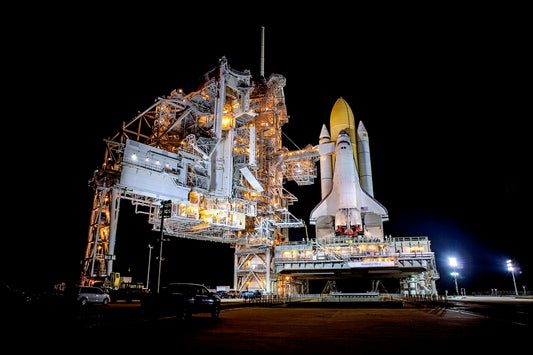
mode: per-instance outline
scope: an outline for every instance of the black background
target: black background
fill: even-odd
[[[439,290],[452,287],[448,257],[455,256],[460,260],[460,285],[468,290],[512,289],[512,282],[504,262],[511,258],[520,266],[519,287],[531,281],[531,250],[529,161],[530,74],[527,28],[524,9],[507,7],[465,7],[346,9],[334,5],[292,14],[282,7],[269,6],[260,12],[239,6],[218,8],[150,7],[107,8],[93,6],[16,13],[17,21],[6,33],[5,72],[4,151],[6,155],[4,175],[8,176],[2,276],[11,283],[33,286],[78,278],[86,241],[93,194],[86,183],[103,161],[104,139],[112,136],[139,111],[143,111],[157,99],[180,87],[186,92],[196,89],[203,74],[215,67],[223,55],[236,70],[249,69],[256,77],[259,70],[260,26],[266,26],[265,71],[286,76],[285,97],[290,118],[283,131],[300,147],[317,144],[322,124],[329,122],[330,111],[339,96],[350,104],[357,121],[362,120],[369,132],[375,197],[388,208],[390,219],[384,231],[394,236],[429,235],[441,275]],[[168,244],[165,277],[214,285],[233,283],[233,251],[228,245],[175,239]],[[128,201],[123,201],[118,230],[116,270],[144,282],[149,244],[156,236],[143,216],[135,216]],[[299,198],[291,212],[308,221],[309,212],[320,201],[319,179],[315,185],[300,187],[288,182],[285,187]],[[302,239],[304,230],[291,230],[291,239]],[[296,149],[288,140],[283,144],[290,149]]]

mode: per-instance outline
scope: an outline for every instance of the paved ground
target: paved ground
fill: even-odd
[[[22,347],[38,345],[39,349],[62,347],[66,343],[74,341],[79,353],[89,353],[94,348],[125,352],[129,350],[184,352],[191,353],[198,351],[205,353],[273,353],[282,354],[291,353],[324,354],[328,355],[350,353],[364,354],[389,353],[430,353],[448,351],[456,353],[493,353],[493,349],[504,349],[509,353],[531,348],[531,307],[486,304],[477,299],[477,303],[470,303],[464,300],[457,306],[449,308],[435,307],[375,308],[334,308],[240,307],[223,309],[218,319],[213,319],[208,315],[196,315],[188,321],[179,321],[172,317],[150,320],[146,319],[139,304],[118,304],[88,307],[78,313],[59,316],[51,310],[42,314],[30,324],[27,320],[19,319],[18,334],[31,335]],[[526,312],[525,323],[517,322],[515,316]],[[34,335],[46,335],[45,341],[37,342]],[[514,316],[506,316],[510,312],[516,312]]]
[[[519,326],[508,324],[504,325],[481,316],[441,308],[367,309],[326,309],[240,308],[225,310],[217,322],[205,317],[196,317],[176,339],[183,345],[210,350],[250,350],[268,353],[278,351],[285,353],[321,353],[326,354],[332,351],[340,351],[353,353],[412,352],[426,352],[467,349],[490,350],[495,346],[501,346],[502,336],[512,334],[514,338],[526,331]],[[527,343],[525,338],[515,340],[505,349],[509,350],[515,346],[520,349],[519,343]]]
[[[510,304],[508,303],[523,304],[529,304],[527,303],[533,304],[533,296],[520,296],[516,297],[512,296],[463,296],[459,297],[449,297],[449,301],[473,302],[499,303],[505,303]]]

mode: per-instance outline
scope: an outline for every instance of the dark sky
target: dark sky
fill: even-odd
[[[76,278],[87,235],[92,192],[86,185],[92,173],[103,162],[104,146],[102,139],[117,134],[122,124],[153,103],[155,99],[181,87],[187,92],[196,89],[203,74],[215,67],[220,56],[226,56],[232,69],[259,71],[260,25],[266,26],[266,74],[277,73],[287,77],[285,92],[290,119],[283,131],[300,147],[317,144],[322,123],[328,123],[330,112],[338,96],[349,102],[357,121],[362,120],[369,132],[375,197],[388,208],[390,220],[385,226],[386,233],[395,236],[429,235],[441,274],[440,288],[451,287],[447,257],[456,256],[463,265],[460,284],[468,289],[511,288],[513,284],[504,266],[508,258],[515,259],[523,271],[516,282],[531,285],[531,263],[529,158],[528,128],[531,74],[524,8],[463,8],[365,9],[351,12],[314,10],[293,16],[278,8],[273,15],[212,9],[189,11],[135,8],[128,12],[94,9],[73,10],[70,16],[55,16],[28,22],[36,31],[23,33],[16,27],[9,42],[7,73],[13,73],[6,130],[29,150],[22,165],[21,155],[12,153],[9,160],[23,171],[24,179],[10,173],[13,184],[24,191],[24,197],[16,203],[15,218],[6,220],[16,232],[6,234],[4,278],[22,283]],[[233,251],[226,246],[178,240],[173,248],[175,269],[193,270],[197,264],[229,267],[231,271],[199,276],[206,282],[232,281]],[[137,277],[144,273],[149,225],[125,207],[119,224],[117,269],[126,274],[128,266]],[[320,200],[319,184],[302,188],[290,183],[285,187],[300,199],[291,211],[307,221],[311,210]],[[191,249],[198,251],[194,260],[187,259]],[[290,235],[297,239],[303,231],[294,230]]]

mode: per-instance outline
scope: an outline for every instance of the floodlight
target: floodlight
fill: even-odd
[[[449,259],[449,263],[451,267],[456,267],[458,265],[457,260],[455,257],[450,257]]]

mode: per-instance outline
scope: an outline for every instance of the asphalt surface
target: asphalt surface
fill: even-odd
[[[533,298],[495,297],[478,297],[470,296],[452,299],[449,299],[448,309],[455,311],[487,318],[490,321],[504,325],[506,324],[533,327]]]
[[[453,351],[457,353],[469,353],[473,350],[491,352],[495,349],[518,350],[530,347],[530,337],[532,333],[531,313],[533,302],[493,302],[463,299],[453,301],[446,307],[426,307],[419,305],[405,304],[403,308],[350,308],[345,305],[341,308],[334,304],[319,308],[291,307],[286,306],[266,307],[234,304],[223,309],[218,319],[213,319],[207,314],[199,314],[186,321],[180,321],[173,317],[147,319],[138,303],[122,303],[73,309],[50,307],[19,312],[7,321],[13,334],[35,334],[41,341],[26,343],[30,347],[38,344],[39,349],[52,348],[74,341],[76,345],[88,342],[100,348],[123,351],[127,349],[174,350],[193,349],[216,353],[240,352],[261,353],[313,353],[327,354],[333,351],[363,354],[369,353]],[[79,353],[89,353],[90,347],[81,346]]]
[[[463,353],[465,349],[490,350],[501,346],[502,336],[511,335],[515,338],[519,334],[525,335],[525,329],[507,324],[503,327],[482,317],[441,308],[367,309],[326,308],[316,309],[290,308],[286,309],[276,308],[228,309],[217,322],[207,318],[195,318],[177,339],[186,347],[203,349],[207,351],[244,351],[254,349],[254,352],[271,353],[275,352],[290,353],[317,353],[326,354],[332,351],[347,353],[387,353],[428,352],[449,350]],[[523,337],[505,349],[521,349],[529,340]]]

